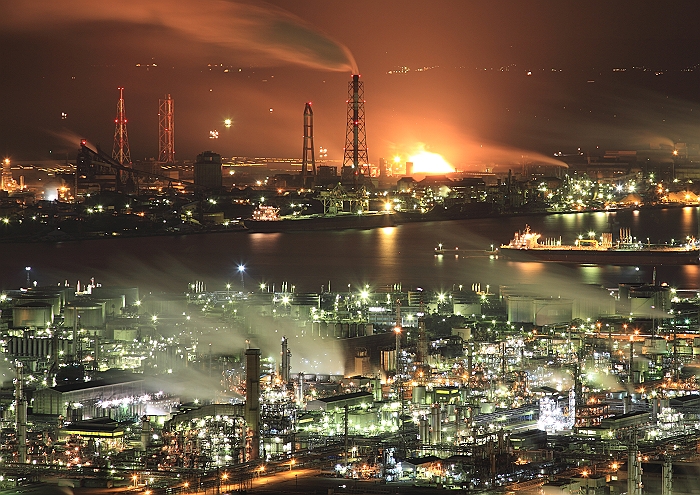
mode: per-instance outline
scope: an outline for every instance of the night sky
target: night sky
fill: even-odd
[[[371,162],[398,154],[406,157],[421,147],[442,154],[457,167],[516,161],[524,154],[551,155],[558,151],[640,148],[675,142],[700,143],[700,35],[697,2],[585,1],[374,1],[283,0],[249,3],[218,0],[132,0],[95,2],[87,0],[17,0],[0,4],[0,102],[0,153],[15,160],[74,159],[80,136],[111,151],[119,86],[124,86],[132,159],[156,157],[158,98],[170,93],[175,101],[175,157],[188,161],[207,148],[228,156],[301,156],[304,102],[313,101],[316,145],[328,148],[330,158],[342,158],[345,130],[347,87],[354,57],[365,84],[367,138]],[[221,134],[217,141],[207,137],[214,128]],[[234,121],[232,128],[223,128],[226,117]]]

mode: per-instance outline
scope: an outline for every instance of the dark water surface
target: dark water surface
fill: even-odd
[[[242,285],[237,265],[245,264],[244,281],[247,290],[264,282],[279,287],[285,281],[300,291],[315,292],[330,282],[332,290],[346,290],[348,284],[355,288],[366,283],[375,286],[401,283],[405,289],[419,285],[429,289],[449,289],[456,285],[489,284],[493,287],[525,283],[575,289],[579,283],[613,286],[619,282],[651,281],[653,267],[584,265],[579,266],[537,262],[523,263],[491,258],[484,252],[511,239],[514,232],[528,224],[545,237],[561,237],[564,243],[572,243],[580,233],[612,231],[616,239],[621,227],[631,229],[632,235],[643,241],[662,242],[698,235],[698,207],[515,217],[418,223],[368,230],[358,230],[252,234],[239,232],[165,237],[128,238],[54,243],[0,244],[1,265],[0,288],[11,289],[26,284],[25,266],[32,266],[32,279],[41,284],[55,284],[65,280],[86,282],[92,277],[104,285],[135,285],[144,290],[182,292],[194,280],[204,281],[209,289],[224,289],[227,282],[237,289]],[[658,265],[657,279],[680,288],[700,287],[700,269],[699,265],[677,266]],[[433,250],[439,241],[449,248],[459,246],[461,255],[433,256]]]

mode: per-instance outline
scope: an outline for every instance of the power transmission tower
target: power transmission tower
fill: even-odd
[[[368,173],[368,154],[366,142],[364,98],[364,83],[359,81],[359,75],[353,75],[352,80],[349,84],[347,105],[346,143],[344,148],[343,175],[346,176],[352,174],[356,186],[360,174]]]
[[[119,87],[120,97],[117,104],[117,115],[115,119],[115,128],[113,149],[112,154],[112,158],[117,161],[120,165],[127,165],[131,164],[130,150],[128,141],[127,126],[126,128],[127,120],[125,115],[125,111],[123,95],[123,87]]]

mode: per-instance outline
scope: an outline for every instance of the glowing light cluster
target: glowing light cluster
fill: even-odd
[[[408,161],[413,163],[413,172],[416,173],[437,174],[452,173],[456,171],[441,155],[423,150],[418,153],[410,157]]]

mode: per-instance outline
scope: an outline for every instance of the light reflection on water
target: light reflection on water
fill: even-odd
[[[634,267],[586,265],[582,266],[547,263],[523,263],[489,258],[490,246],[506,243],[527,224],[545,237],[562,239],[562,243],[572,243],[580,233],[612,231],[616,238],[620,228],[629,228],[638,239],[663,242],[697,235],[698,207],[668,209],[510,217],[487,219],[416,223],[370,230],[327,231],[283,233],[229,233],[166,237],[134,238],[49,244],[3,244],[1,289],[12,289],[21,286],[26,277],[25,266],[32,266],[32,273],[40,284],[52,285],[67,280],[72,284],[94,277],[104,285],[129,285],[157,291],[180,292],[193,280],[204,281],[209,289],[222,288],[228,282],[235,286],[239,283],[238,264],[245,264],[246,288],[256,287],[260,282],[279,285],[285,280],[301,291],[317,291],[330,280],[334,287],[361,287],[368,283],[374,287],[400,283],[406,288],[421,286],[431,289],[447,289],[461,284],[468,288],[474,283],[485,285],[543,284],[575,290],[575,284],[615,285],[619,282],[651,282],[653,266]],[[657,280],[679,287],[697,287],[700,283],[700,266],[657,266]],[[450,249],[459,246],[460,255],[433,256],[439,241]]]

